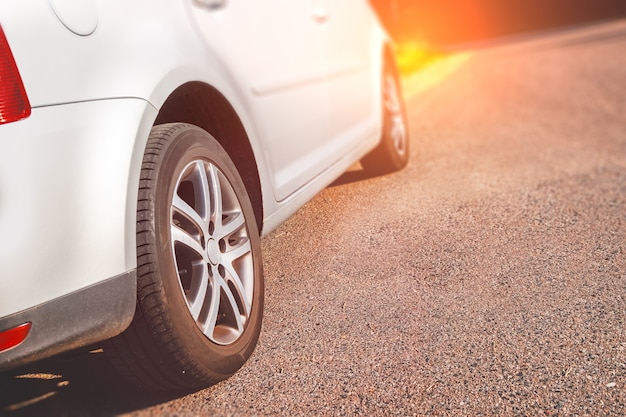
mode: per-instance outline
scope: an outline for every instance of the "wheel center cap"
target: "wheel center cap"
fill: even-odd
[[[208,240],[207,245],[207,252],[209,259],[209,260],[213,265],[217,265],[220,263],[221,257],[221,253],[218,242],[212,238]]]

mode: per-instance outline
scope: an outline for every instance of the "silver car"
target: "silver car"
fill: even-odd
[[[365,0],[295,0],[36,0],[0,3],[0,287],[0,371],[101,341],[113,363],[138,386],[156,389],[185,389],[212,384],[234,374],[250,356],[261,331],[264,291],[260,240],[359,159],[371,173],[386,173],[405,167],[409,156],[406,118],[391,42]]]

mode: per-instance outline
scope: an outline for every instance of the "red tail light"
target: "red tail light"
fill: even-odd
[[[20,120],[29,116],[31,112],[31,107],[12,53],[2,28],[0,26],[0,124],[8,123]]]
[[[25,340],[30,330],[32,324],[30,321],[19,326],[6,330],[0,332],[0,352],[8,349],[18,345]]]

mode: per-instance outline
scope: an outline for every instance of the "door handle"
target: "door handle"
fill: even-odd
[[[325,0],[313,0],[311,6],[311,18],[317,23],[322,24],[327,22],[329,18],[328,6]]]
[[[218,10],[223,8],[227,5],[228,1],[229,0],[194,0],[194,3],[198,5],[209,9],[210,10]]]
[[[326,9],[322,7],[316,7],[313,11],[312,13],[312,17],[315,22],[320,23],[324,23],[328,21],[328,13]]]

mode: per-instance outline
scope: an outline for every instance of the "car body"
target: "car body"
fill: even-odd
[[[146,150],[157,126],[186,125],[180,130],[159,131],[177,145],[188,134],[198,143],[207,138],[218,143],[220,156],[215,163],[228,192],[245,215],[245,234],[265,236],[358,160],[381,147],[385,126],[382,74],[391,54],[391,44],[366,1],[294,0],[184,0],[176,2],[160,0],[32,0],[28,2],[6,2],[0,5],[0,24],[6,44],[2,64],[14,62],[27,104],[24,117],[0,124],[0,294],[0,371],[124,334],[136,315],[141,270],[138,231],[142,174],[147,171]],[[226,251],[224,240],[209,239],[207,225],[201,245],[205,262],[215,260],[212,270],[227,275],[218,258]],[[396,169],[407,163],[406,118],[394,124],[401,130],[397,149],[403,157]],[[205,177],[214,167],[208,149],[203,156],[191,158]],[[172,166],[170,174],[182,176],[173,186],[177,191],[191,184],[182,180],[186,168]],[[170,218],[177,207],[171,193],[167,195]],[[181,256],[174,255],[181,288]],[[208,338],[210,343],[228,345],[230,339]],[[235,370],[231,368],[208,381],[223,379]],[[159,180],[153,188],[158,195],[164,180]],[[253,349],[258,334],[248,342]],[[11,103],[12,95],[0,98]],[[169,224],[167,231],[179,230]],[[398,109],[395,118],[405,115]]]

